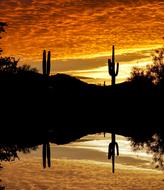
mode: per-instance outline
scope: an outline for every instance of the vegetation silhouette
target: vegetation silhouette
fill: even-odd
[[[7,23],[3,22],[0,22],[0,34],[4,32],[5,32],[5,26],[7,26]],[[0,48],[0,56],[3,51],[1,47]],[[0,35],[0,40],[2,38]]]
[[[0,59],[0,77],[1,81],[0,84],[2,88],[1,97],[1,106],[3,103],[3,101],[7,101],[7,96],[6,98],[3,90],[4,90],[12,88],[12,84],[15,82],[11,80],[13,79],[15,75],[19,75],[23,77],[24,79],[24,75],[29,75],[30,73],[34,73],[38,71],[34,68],[32,68],[28,65],[17,66],[19,60],[17,60],[13,57],[2,57],[1,55]],[[28,145],[24,146],[16,144],[5,143],[1,143],[3,144],[0,144],[0,161],[12,161],[16,159],[17,158],[19,158],[17,152],[21,151],[22,152],[26,153],[31,152],[29,151],[37,148],[35,147],[29,147]],[[5,32],[5,26],[7,26],[7,24],[3,22],[0,22],[0,33]],[[0,50],[0,56],[2,53],[3,51],[1,47]],[[11,98],[13,94],[7,94],[7,92],[6,90],[6,95],[11,96]],[[1,112],[5,112],[5,110],[1,109]],[[13,97],[13,102],[14,100],[14,95]],[[3,132],[3,129],[0,130]],[[2,38],[0,35],[0,39]],[[8,91],[9,93],[10,91],[10,90]],[[3,117],[3,115],[0,116]],[[7,111],[6,114],[8,113]]]
[[[160,141],[163,139],[163,129],[161,125],[162,121],[162,114],[159,107],[163,105],[161,89],[161,85],[152,84],[148,86],[138,86],[134,80],[119,84],[116,84],[114,89],[110,86],[100,86],[87,84],[73,77],[64,74],[50,75],[48,84],[44,77],[40,73],[27,72],[26,74],[18,73],[14,75],[10,73],[6,73],[0,76],[2,82],[0,87],[2,94],[0,95],[5,104],[6,105],[1,105],[1,120],[3,124],[1,143],[18,144],[28,144],[35,145],[42,144],[47,140],[45,137],[45,130],[50,131],[49,137],[49,141],[58,144],[63,144],[77,139],[88,134],[100,132],[112,132],[112,128],[114,124],[116,134],[124,135],[133,139],[133,142],[149,142],[155,133],[161,136]],[[122,125],[116,125],[115,121],[119,116]],[[8,135],[9,129],[13,135],[9,138]],[[46,85],[51,86],[51,89],[45,88]],[[161,146],[163,146],[161,141]]]
[[[129,138],[135,150],[136,149],[140,149],[146,146],[148,152],[150,152],[154,153],[154,160],[156,163],[158,168],[159,166],[164,168],[164,131],[162,125],[163,124],[162,117],[163,100],[162,99],[164,91],[164,48],[160,48],[162,49],[155,50],[155,53],[151,56],[153,56],[153,63],[146,66],[146,69],[140,68],[133,68],[129,81],[133,84],[133,88],[135,88],[137,92],[141,91],[146,94],[150,94],[152,101],[152,97],[154,101],[149,102],[149,104],[153,106],[151,106],[149,112],[153,112],[153,114],[149,115],[150,117],[150,121],[153,121],[152,126],[154,127],[149,127],[151,128],[149,129],[154,131],[154,134],[149,136],[146,136],[147,133],[143,134],[142,132],[139,136],[133,136]]]
[[[19,67],[14,59],[8,59],[11,66],[5,66],[6,63],[4,58],[1,58],[2,70],[0,73],[0,95],[1,105],[0,110],[1,126],[1,130],[0,147],[12,147],[15,152],[11,155],[14,155],[16,151],[15,147],[24,148],[28,148],[47,143],[64,144],[76,140],[85,135],[103,132],[113,133],[113,125],[115,134],[117,134],[129,137],[135,147],[142,147],[146,145],[149,151],[155,152],[155,160],[163,164],[162,157],[164,153],[164,145],[163,141],[164,137],[163,120],[163,114],[161,111],[164,105],[163,98],[163,53],[158,49],[153,58],[154,62],[152,66],[148,66],[147,70],[135,69],[132,71],[131,76],[127,81],[122,83],[108,86],[103,86],[88,84],[74,77],[64,74],[49,75],[46,70],[45,75],[39,73],[34,69],[27,66]],[[0,149],[0,155],[3,153],[3,149]],[[115,123],[119,119],[120,123]],[[46,152],[48,148],[46,145]]]

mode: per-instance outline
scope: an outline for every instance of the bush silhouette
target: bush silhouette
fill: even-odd
[[[162,109],[163,96],[164,88],[164,48],[162,48],[155,51],[153,55],[153,63],[149,65],[147,65],[145,69],[136,67],[132,70],[129,80],[133,85],[133,86],[137,92],[139,91],[144,95],[145,92],[150,93],[148,94],[154,95],[154,91],[155,91],[157,96],[154,96],[156,106],[154,107],[157,109],[153,109],[153,104],[151,108],[154,113],[153,117],[155,118],[155,116],[159,118],[161,118],[161,113],[160,109]],[[158,126],[154,126],[154,128],[156,127],[155,134],[150,133],[150,135],[146,136],[145,134],[132,137],[130,139],[134,148],[138,149],[142,148],[146,146],[148,152],[152,152],[154,155],[154,160],[160,167],[164,167],[164,133],[163,129],[162,124],[157,123]],[[152,103],[150,100],[150,107]]]

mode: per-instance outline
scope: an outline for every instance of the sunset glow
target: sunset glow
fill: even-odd
[[[151,55],[152,49],[162,47],[163,42],[164,20],[164,4],[162,0],[135,0],[137,1],[127,0],[122,1],[120,0],[103,0],[99,1],[95,0],[58,0],[54,1],[48,0],[42,0],[38,1],[34,0],[1,0],[0,3],[1,14],[0,21],[7,22],[6,33],[4,33],[0,44],[4,51],[4,55],[12,56],[20,58],[20,64],[29,64],[37,68],[41,73],[41,62],[43,49],[51,50],[52,54],[52,73],[63,72],[84,77],[96,78],[102,82],[108,75],[106,68],[107,60],[111,54],[111,48],[114,43],[116,47],[117,60],[124,66],[120,66],[119,78],[118,81],[123,81],[129,73],[132,64],[140,63],[151,61]]]
[[[0,111],[1,127],[0,150],[0,190],[133,190],[164,190],[164,131],[163,124],[164,90],[164,0],[0,0],[0,94],[1,106]]]

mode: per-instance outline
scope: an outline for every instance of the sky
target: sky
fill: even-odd
[[[111,55],[112,45],[115,45],[116,61],[120,63],[119,73],[116,81],[121,82],[127,79],[133,66],[142,66],[153,61],[151,55],[154,49],[162,47],[164,43],[164,4],[163,0],[75,0],[13,0],[0,0],[0,22],[7,22],[6,33],[3,34],[0,43],[0,47],[2,47],[4,56],[13,56],[20,59],[19,64],[28,64],[42,72],[42,53],[44,49],[51,51],[51,74],[64,73],[79,77],[81,79],[91,83],[103,84],[104,81],[110,84],[110,77],[108,73],[107,62]]]

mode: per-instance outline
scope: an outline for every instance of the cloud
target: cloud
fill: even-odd
[[[72,74],[76,74],[76,75],[81,72],[83,73],[89,73],[93,72],[95,73],[95,68],[96,70],[96,72],[101,72],[101,73],[105,71],[100,69],[103,67],[107,67],[107,63],[109,58],[111,58],[110,54],[109,56],[104,56],[91,58],[79,59],[81,58],[75,59],[56,59],[52,60],[51,69],[51,73],[65,72],[72,75]],[[151,54],[155,51],[153,50],[148,50],[150,49],[147,50],[137,51],[129,53],[125,53],[117,54],[116,57],[116,62],[119,62],[121,67],[124,67],[124,65],[128,65],[126,67],[131,64],[136,64],[145,62],[143,61],[145,60],[149,60],[151,63]],[[35,67],[40,71],[42,71],[42,61],[33,61],[31,58],[31,62],[33,66],[34,67]],[[28,64],[30,61],[28,60],[24,63]],[[21,60],[19,64],[22,64]],[[90,77],[89,74],[88,75],[87,77]]]
[[[3,35],[2,43],[4,52],[9,55],[15,55],[19,57],[22,57],[27,60],[31,60],[32,59],[36,61],[41,59],[43,49],[49,49],[52,51],[53,57],[57,59],[68,58],[87,58],[87,55],[101,54],[106,52],[106,56],[109,53],[113,44],[117,45],[118,50],[133,48],[138,48],[162,44],[162,40],[164,27],[164,11],[163,13],[164,4],[162,0],[139,0],[135,1],[129,0],[100,0],[58,0],[54,1],[48,0],[16,0],[0,0],[1,14],[1,20],[8,22],[7,34]],[[97,66],[96,61],[94,66]]]

